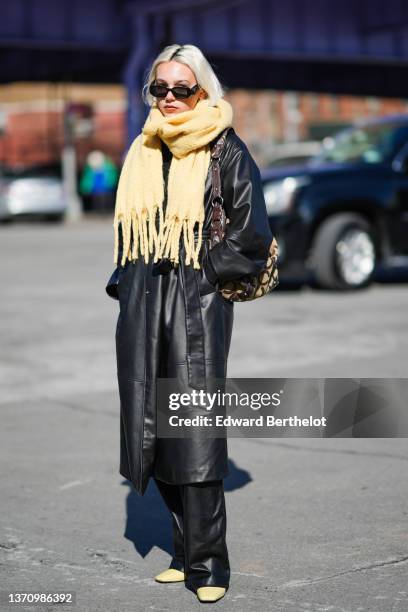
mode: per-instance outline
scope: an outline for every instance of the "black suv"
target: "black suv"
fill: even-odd
[[[397,115],[359,123],[336,134],[322,150],[305,165],[262,170],[265,199],[272,230],[279,243],[279,268],[282,279],[312,279],[322,287],[333,289],[357,289],[369,285],[380,265],[389,266],[408,257],[408,115]]]

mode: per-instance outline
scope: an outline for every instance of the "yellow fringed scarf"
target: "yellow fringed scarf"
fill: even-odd
[[[150,253],[154,252],[154,262],[161,258],[168,258],[178,265],[180,239],[182,232],[186,251],[185,263],[189,265],[192,258],[195,269],[200,269],[198,258],[202,242],[202,228],[204,220],[204,194],[205,182],[211,158],[209,143],[224,129],[232,124],[233,110],[229,103],[221,97],[216,106],[208,106],[208,99],[199,99],[194,109],[164,116],[156,106],[152,107],[140,134],[135,138],[126,156],[121,172],[117,191],[113,226],[115,233],[114,262],[117,263],[119,239],[119,222],[122,227],[123,246],[122,267],[127,259],[137,259],[139,250],[147,264]],[[164,180],[163,182],[161,140],[165,142],[173,154],[168,177],[166,214],[163,220]],[[194,225],[199,223],[197,247],[194,240]],[[156,228],[156,214],[159,213],[159,229]],[[133,234],[133,243],[131,246],[131,230]]]

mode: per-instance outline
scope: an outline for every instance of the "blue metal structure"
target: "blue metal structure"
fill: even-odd
[[[5,5],[0,23],[0,82],[23,80],[68,80],[88,82],[124,82],[129,94],[129,138],[137,133],[145,113],[140,94],[147,66],[163,46],[176,42],[196,44],[203,50],[224,84],[229,87],[265,88],[367,95],[408,97],[408,3],[403,0],[260,0],[86,0],[14,0]]]

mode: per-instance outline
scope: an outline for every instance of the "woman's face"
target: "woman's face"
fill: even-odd
[[[156,69],[156,75],[155,80],[157,84],[161,84],[171,88],[177,85],[184,85],[188,87],[193,87],[197,82],[194,74],[190,67],[177,61],[167,61],[159,63]],[[204,98],[208,96],[203,89],[199,89],[197,92],[188,98],[180,99],[176,99],[173,95],[171,91],[168,91],[167,96],[161,99],[159,98],[156,99],[157,106],[164,116],[166,116],[193,109],[200,98]]]

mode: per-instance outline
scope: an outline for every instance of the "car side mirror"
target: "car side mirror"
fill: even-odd
[[[392,167],[394,171],[404,174],[408,174],[408,142],[399,152],[392,162]]]

